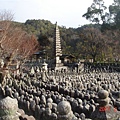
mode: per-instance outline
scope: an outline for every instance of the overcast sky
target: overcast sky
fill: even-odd
[[[82,17],[83,14],[87,12],[87,8],[92,4],[93,0],[0,0],[0,11],[3,10],[7,10],[11,11],[14,15],[14,20],[20,22],[24,22],[29,19],[42,19],[51,21],[54,25],[57,20],[58,24],[58,25],[63,26],[76,28],[82,25],[90,23],[89,21]],[[106,4],[107,5],[111,4],[113,0],[104,0]]]

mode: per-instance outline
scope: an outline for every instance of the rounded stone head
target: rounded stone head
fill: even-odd
[[[62,101],[58,104],[57,109],[60,115],[67,115],[71,110],[71,106],[69,102],[66,101]]]
[[[17,99],[13,99],[8,96],[9,97],[4,98],[0,100],[0,120],[18,120],[19,117],[17,113],[18,108],[18,104]]]
[[[109,94],[106,90],[100,90],[98,94],[99,99],[98,100],[98,101],[101,107],[102,106],[107,106],[105,105],[109,104],[110,100],[109,96],[108,98]]]
[[[101,99],[106,99],[109,95],[108,91],[104,90],[100,90],[98,93],[98,97]]]

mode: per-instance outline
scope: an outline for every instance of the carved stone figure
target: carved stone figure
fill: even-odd
[[[113,106],[109,104],[110,98],[108,97],[109,95],[107,91],[105,90],[100,90],[98,93],[98,98],[99,96],[98,100],[99,104],[96,108],[95,110],[91,115],[92,120],[118,120],[118,119],[120,115],[120,114],[117,110],[117,109],[113,107]]]

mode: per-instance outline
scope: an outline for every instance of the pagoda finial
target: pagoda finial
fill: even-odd
[[[56,29],[58,29],[57,20],[55,25]]]

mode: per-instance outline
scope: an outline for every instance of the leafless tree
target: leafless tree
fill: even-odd
[[[120,59],[120,53],[119,55],[120,51],[120,30],[116,29],[117,30],[107,30],[103,33],[106,35],[106,49],[107,47],[106,52],[106,57],[107,59],[111,59],[117,61]]]
[[[104,36],[99,29],[91,27],[92,28],[86,28],[81,32],[80,36],[83,41],[82,46],[81,45],[83,53],[88,57],[93,59],[93,62],[95,62],[97,57],[101,57],[101,55],[104,51],[105,45],[105,38]]]
[[[1,78],[1,83],[3,83],[5,82],[5,78],[9,76],[8,75],[12,69],[10,67],[13,61],[17,61],[19,60],[24,61],[34,53],[38,50],[38,43],[36,37],[32,35],[29,35],[19,27],[12,21],[13,19],[13,14],[12,14],[8,11],[3,11],[1,12],[0,13],[0,55],[1,63],[0,72],[2,77]]]

